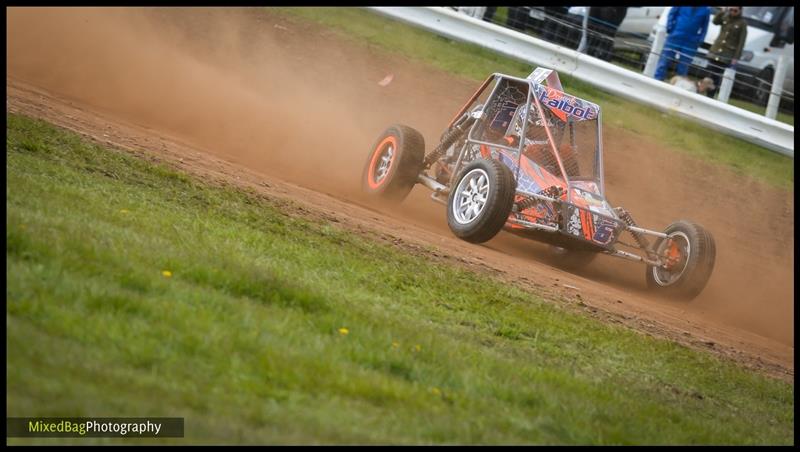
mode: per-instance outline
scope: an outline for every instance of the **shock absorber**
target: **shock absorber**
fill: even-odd
[[[644,235],[636,231],[628,229],[628,230],[634,238],[639,246],[649,255],[651,254],[649,248],[649,244],[647,240]],[[614,209],[618,214],[623,221],[629,226],[637,227],[632,217],[628,211],[621,207],[618,207]]]
[[[459,139],[463,134],[476,120],[472,115],[468,114],[466,120],[462,120],[446,132],[437,146],[432,152],[425,157],[423,169],[427,169],[435,162],[442,157],[449,147]]]
[[[563,190],[560,186],[554,185],[542,191],[540,194],[555,199],[559,199],[563,193]],[[534,206],[537,202],[541,202],[541,200],[534,198],[528,198],[517,204],[517,211],[521,212],[529,208]]]

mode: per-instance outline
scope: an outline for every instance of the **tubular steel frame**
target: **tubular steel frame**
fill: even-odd
[[[485,145],[510,151],[516,153],[517,167],[514,177],[518,181],[528,123],[532,100],[540,117],[544,118],[544,112],[538,97],[534,95],[536,82],[528,78],[521,78],[493,72],[481,85],[450,123],[448,129],[452,128],[465,114],[473,115],[477,120],[467,130],[452,171],[452,175],[457,175],[464,165],[473,160],[466,160],[469,149],[475,145]],[[474,137],[478,125],[488,118],[483,118],[484,110],[467,112],[490,84],[495,82],[486,102],[494,98],[503,80],[509,80],[526,84],[528,88],[520,136],[524,137],[516,147],[480,140]],[[621,228],[610,248],[598,252],[655,266],[664,265],[659,256],[655,260],[617,249],[613,245],[618,243],[622,232],[645,234],[664,239],[668,238],[667,234],[625,224],[612,208],[613,216],[593,212],[594,214],[613,219]],[[571,184],[560,155],[554,147],[554,142],[547,122],[542,122],[547,134],[551,152],[556,158],[561,174],[567,185],[567,197],[566,201],[522,190],[516,189],[516,194],[526,198],[531,198],[554,203],[558,206],[566,204],[576,206],[572,201]],[[595,173],[594,177],[601,195],[605,200],[605,190],[602,152],[601,109],[597,105],[597,130],[595,156]],[[425,186],[433,191],[431,198],[439,203],[448,204],[439,196],[448,194],[452,187],[452,180],[445,185],[428,176],[424,169],[418,177],[417,182]],[[563,232],[561,223],[557,227],[547,226],[515,218],[507,220],[527,230],[538,230],[553,233]],[[650,250],[638,246],[644,253],[655,255],[655,249]],[[457,140],[451,145],[451,149],[461,141]]]

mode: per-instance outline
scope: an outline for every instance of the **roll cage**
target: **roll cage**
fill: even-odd
[[[533,145],[541,146],[548,157],[552,158],[554,174],[563,179],[567,189],[567,201],[571,202],[574,188],[591,191],[604,197],[604,182],[602,156],[601,109],[595,104],[564,93],[557,73],[548,69],[538,68],[525,79],[498,73],[490,75],[457,114],[450,124],[451,128],[469,116],[475,119],[468,132],[464,146],[486,146],[507,151],[514,159],[515,176],[519,181],[521,168],[520,162],[527,148]],[[564,162],[563,147],[559,149],[559,142],[566,138],[572,150],[581,145],[591,148],[577,150],[584,154],[582,161],[592,171],[569,171]],[[592,137],[584,143],[576,143],[576,130],[579,124],[586,124],[583,135]],[[461,158],[471,152],[461,152],[452,173],[457,174],[461,167],[470,160]]]

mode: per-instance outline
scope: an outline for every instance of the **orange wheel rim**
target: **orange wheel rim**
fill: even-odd
[[[387,179],[393,165],[397,151],[397,139],[393,136],[388,136],[377,145],[370,161],[367,179],[368,184],[370,188],[375,189],[379,188]]]

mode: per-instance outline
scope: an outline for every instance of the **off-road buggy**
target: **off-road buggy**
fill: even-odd
[[[426,156],[423,136],[413,128],[403,125],[392,125],[380,136],[370,151],[362,176],[362,186],[365,192],[393,202],[401,202],[417,183],[433,190],[432,199],[446,205],[448,226],[455,235],[468,242],[479,243],[492,239],[501,229],[549,244],[554,256],[567,267],[580,268],[600,253],[645,263],[647,285],[676,297],[691,299],[700,293],[709,279],[715,263],[715,245],[712,235],[698,224],[683,220],[671,224],[662,233],[638,227],[629,213],[621,207],[612,208],[605,196],[601,128],[601,112],[598,105],[564,93],[557,72],[538,67],[526,79],[495,73],[487,79],[454,117],[435,148]],[[624,233],[629,233],[634,243],[622,242]]]

